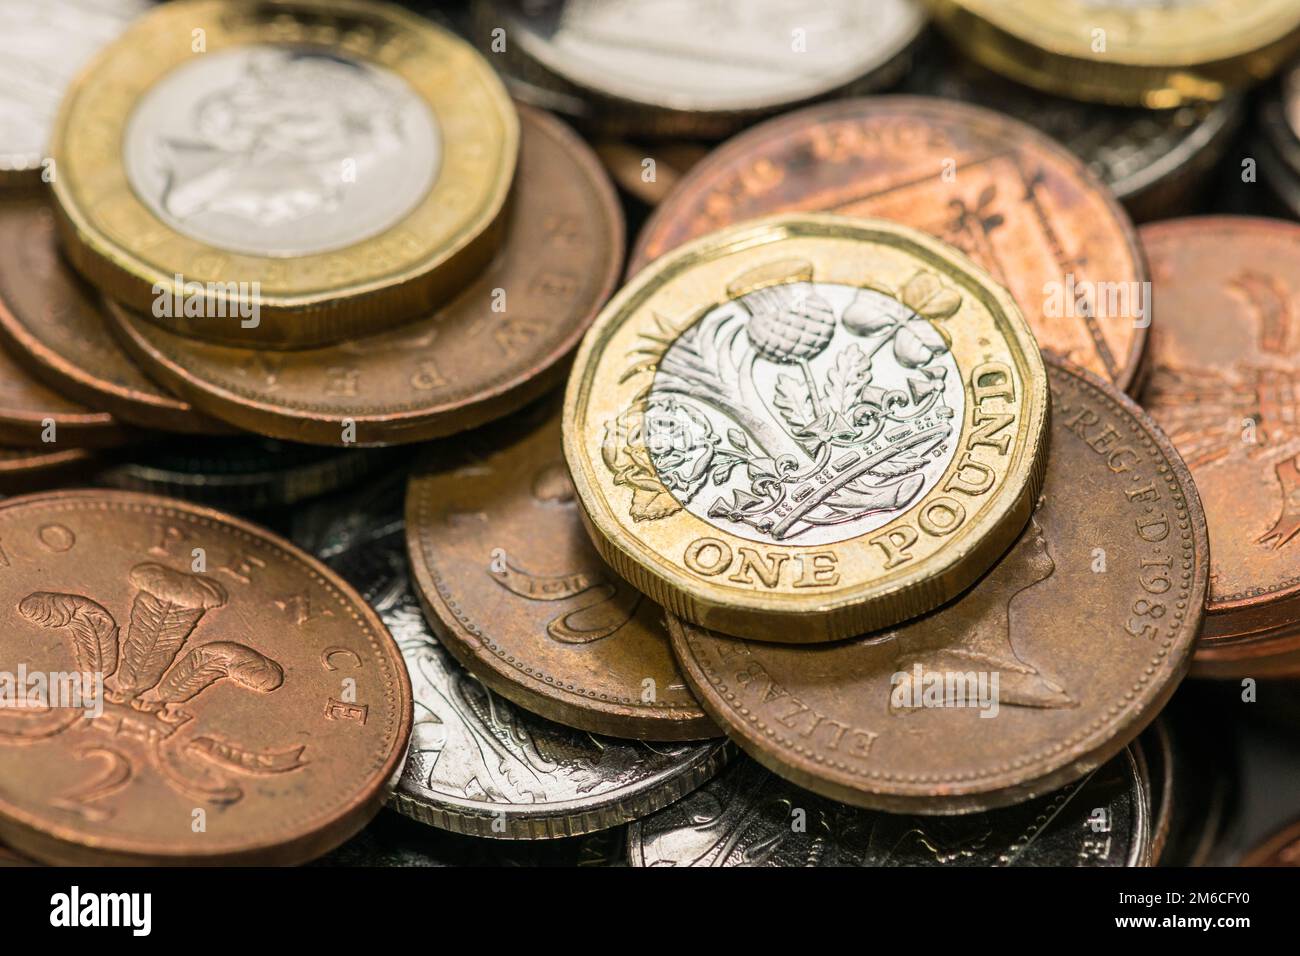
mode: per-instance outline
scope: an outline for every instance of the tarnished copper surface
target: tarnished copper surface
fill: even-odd
[[[109,447],[125,444],[134,438],[131,431],[105,412],[91,410],[65,397],[34,379],[4,348],[0,347],[0,443],[11,446],[48,449],[52,448]]]
[[[839,101],[794,112],[756,127],[732,139],[690,170],[641,231],[628,270],[629,275],[684,241],[742,220],[780,211],[815,210],[889,218],[928,231],[963,250],[1012,292],[1044,349],[1059,354],[1132,392],[1139,379],[1146,329],[1135,313],[1147,272],[1131,222],[1107,188],[1068,150],[1018,120],[971,105],[925,97],[884,96]],[[1109,306],[1110,290],[1123,290],[1129,304],[1117,309]]]
[[[942,609],[902,626],[832,645],[792,647],[730,639],[668,618],[675,653],[702,703],[734,740],[761,762],[801,786],[845,802],[898,812],[955,813],[1008,805],[1049,791],[1079,778],[1121,750],[1161,710],[1186,671],[1201,622],[1209,569],[1204,519],[1190,475],[1167,440],[1138,407],[1099,379],[1050,366],[1054,405],[1051,450],[1042,500],[1025,534],[978,584]]]
[[[1193,473],[1205,507],[1212,547],[1210,592],[1204,632],[1196,656],[1197,673],[1250,676],[1300,671],[1300,277],[1300,226],[1282,221],[1233,217],[1199,217],[1152,224],[1140,232],[1151,262],[1157,319],[1149,348],[1151,375],[1142,395],[1143,404],[1171,437]]]
[[[30,373],[59,394],[139,426],[172,431],[209,433],[229,431],[228,426],[202,415],[146,377],[122,351],[105,324],[100,297],[60,259],[52,212],[43,198],[13,199],[0,206],[0,338]]]
[[[342,579],[292,545],[246,522],[175,500],[110,491],[68,491],[20,497],[0,503],[5,570],[0,586],[0,667],[14,674],[90,674],[88,700],[50,700],[0,710],[0,839],[24,855],[55,863],[292,863],[318,856],[356,832],[380,807],[403,760],[411,723],[411,689],[399,651],[378,617]]]
[[[512,411],[560,381],[565,360],[616,284],[624,245],[624,225],[616,194],[593,152],[566,125],[542,112],[521,107],[523,141],[506,243],[491,265],[448,306],[398,329],[324,348],[277,352],[200,343],[112,305],[110,312],[129,352],[163,383],[207,411],[245,429],[287,440],[338,445],[346,422],[355,423],[355,444],[412,442],[464,430]]]
[[[690,692],[672,656],[663,624],[663,611],[603,564],[583,528],[561,452],[559,407],[550,403],[532,410],[527,423],[467,441],[462,454],[433,456],[437,466],[417,474],[410,483],[407,500],[407,542],[416,589],[443,647],[489,687],[524,708],[570,726],[597,733],[651,740],[691,740],[722,735]]]

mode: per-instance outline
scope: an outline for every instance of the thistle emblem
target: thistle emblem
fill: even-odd
[[[637,353],[627,375],[651,377],[633,405],[607,426],[602,454],[617,483],[632,488],[631,516],[637,521],[664,518],[684,507],[740,535],[759,541],[821,543],[842,540],[879,526],[918,499],[952,459],[952,420],[964,411],[964,395],[941,323],[961,309],[961,296],[929,271],[915,274],[897,294],[877,285],[854,286],[816,281],[810,263],[785,258],[748,271],[727,285],[728,299],[679,329],[660,317],[658,330]]]
[[[143,758],[176,790],[197,798],[220,803],[236,802],[244,792],[229,776],[284,773],[302,767],[303,746],[273,751],[255,751],[213,735],[185,732],[196,719],[184,706],[221,681],[260,695],[273,692],[283,684],[283,669],[274,661],[242,643],[218,640],[183,650],[204,616],[227,603],[227,595],[220,583],[153,563],[135,565],[128,578],[134,590],[127,629],[123,634],[111,612],[92,598],[72,593],[36,591],[19,601],[18,614],[35,626],[56,631],[65,638],[80,671],[104,676],[104,712],[89,719],[74,709],[43,709],[22,713],[17,728],[0,727],[0,742],[9,737],[19,741],[49,738],[65,732],[106,734],[120,742],[134,742],[119,775],[124,787]],[[90,815],[89,807],[68,807]]]

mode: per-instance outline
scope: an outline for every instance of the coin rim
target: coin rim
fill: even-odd
[[[563,447],[584,523],[601,556],[628,581],[670,611],[706,627],[710,618],[726,633],[742,633],[749,639],[785,642],[821,642],[863,633],[918,615],[957,595],[987,570],[1023,530],[1042,485],[1047,462],[1046,441],[1051,406],[1046,372],[1036,340],[1011,295],[961,252],[920,231],[888,220],[844,217],[820,212],[764,216],[676,247],[640,273],[608,303],[582,341],[566,391],[563,414]],[[965,550],[955,554],[942,548],[929,558],[890,573],[887,585],[872,580],[838,588],[833,599],[820,596],[741,594],[711,586],[649,551],[614,513],[594,477],[595,464],[586,456],[586,436],[576,432],[608,336],[626,323],[664,273],[683,274],[694,264],[747,248],[767,237],[844,239],[868,241],[886,239],[913,256],[962,270],[988,296],[984,304],[1000,324],[1023,386],[1023,438],[988,509],[967,534]]]

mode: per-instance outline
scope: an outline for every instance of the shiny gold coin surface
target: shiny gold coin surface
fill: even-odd
[[[783,643],[827,641],[898,622],[932,609],[973,582],[1023,529],[1043,476],[1048,397],[1044,367],[1034,338],[1010,295],[957,251],[916,230],[883,221],[799,213],[760,220],[684,245],[645,269],[609,303],[583,342],[569,383],[564,412],[564,451],[589,530],[603,557],[636,587],[686,620],[724,632]]]
[[[1196,101],[1222,99],[1229,90],[1248,86],[1270,75],[1300,47],[1300,6],[1292,0],[1176,0],[1164,3],[1127,0],[926,0],[939,26],[965,51],[989,67],[1037,88],[1078,99],[1165,109]]]
[[[324,343],[398,324],[442,302],[485,266],[501,237],[501,218],[516,162],[519,120],[493,70],[471,46],[423,19],[385,4],[318,0],[190,0],[158,7],[107,48],[70,89],[54,129],[55,191],[64,243],[72,264],[107,294],[164,326],[210,341],[292,347]]]

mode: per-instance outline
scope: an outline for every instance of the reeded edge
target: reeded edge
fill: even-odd
[[[753,738],[756,732],[742,719],[719,705],[706,675],[684,646],[688,639],[682,623],[669,614],[667,622],[678,663],[701,704],[737,745],[762,765],[791,782],[833,800],[870,809],[921,815],[960,815],[1008,806],[1056,791],[1100,767],[1131,744],[1161,712],[1189,670],[1204,611],[1203,604],[1190,611],[1183,630],[1191,632],[1177,661],[1172,654],[1164,656],[1171,664],[1168,676],[1140,707],[1126,709],[1100,729],[1085,734],[1082,742],[1098,742],[1079,757],[1062,759],[1060,755],[1038,762],[1043,769],[1033,777],[1026,777],[1024,767],[1013,773],[987,776],[973,784],[946,784],[948,792],[942,795],[912,792],[904,788],[870,791],[839,782],[818,778],[797,766],[787,765]],[[1194,567],[1191,593],[1207,591],[1209,546],[1204,510],[1191,475],[1175,448],[1154,421],[1131,399],[1094,374],[1057,358],[1048,364],[1107,395],[1141,423],[1170,466],[1183,491],[1194,542],[1208,559]]]
[[[700,744],[695,754],[665,780],[629,794],[616,791],[602,796],[599,801],[580,800],[543,804],[519,805],[472,802],[447,795],[437,798],[409,793],[399,785],[389,801],[389,806],[401,814],[433,827],[480,838],[514,840],[544,840],[578,836],[606,829],[644,817],[677,801],[714,777],[733,756],[731,743],[721,740],[712,745]]]
[[[1092,187],[1121,233],[1139,283],[1149,279],[1148,264],[1133,221],[1118,197],[1077,155],[1045,133],[1016,118],[974,103],[918,94],[891,94],[882,96],[834,100],[775,117],[729,139],[691,167],[665,199],[650,213],[639,231],[629,256],[624,278],[626,282],[685,244],[680,243],[651,259],[646,248],[663,233],[671,233],[670,224],[688,206],[697,205],[703,186],[716,180],[718,170],[724,170],[751,152],[764,151],[766,143],[785,140],[791,129],[806,128],[828,122],[862,121],[880,115],[914,115],[927,111],[952,121],[952,116],[964,113],[967,121],[977,121],[1008,128],[1024,142],[1053,155],[1079,179]],[[1133,396],[1141,384],[1149,328],[1136,329],[1115,385]],[[760,220],[756,218],[734,222],[726,228]]]
[[[288,349],[334,343],[353,335],[394,327],[456,294],[467,278],[482,272],[504,238],[503,224],[518,158],[519,122],[513,103],[494,69],[472,45],[441,25],[389,3],[357,0],[227,0],[234,7],[282,7],[286,16],[297,10],[320,10],[393,20],[408,31],[438,37],[438,44],[465,47],[479,63],[482,81],[495,99],[503,129],[502,159],[486,205],[455,234],[455,240],[410,266],[340,288],[257,296],[261,322],[254,328],[226,329],[227,323],[210,320],[158,319],[164,327],[213,342],[241,346],[254,342]],[[90,224],[87,211],[73,202],[65,175],[53,179],[54,210],[66,257],[78,272],[110,296],[142,314],[151,310],[156,283],[171,289],[174,275],[150,266],[125,245],[116,242]],[[149,11],[89,61],[65,91],[51,134],[50,154],[58,164],[65,150],[63,141],[70,116],[85,89],[94,86],[101,63],[129,53],[139,25],[189,7],[207,6],[211,0],[182,0]],[[235,314],[238,298],[210,290],[205,295],[210,306],[221,304],[224,314]],[[202,242],[215,257],[230,255],[226,250]],[[149,212],[161,229],[176,231]],[[276,257],[248,256],[268,261],[286,261]],[[332,252],[342,254],[360,243]]]
[[[494,655],[482,650],[482,643],[461,624],[439,585],[439,577],[425,556],[422,539],[429,526],[424,521],[429,495],[419,487],[424,476],[415,473],[408,481],[404,517],[406,552],[416,594],[424,614],[440,645],[467,671],[494,692],[527,711],[574,729],[618,738],[657,742],[692,742],[723,737],[723,732],[700,707],[664,707],[639,711],[624,704],[602,701],[564,692],[564,696],[549,696],[498,667]]]
[[[232,526],[250,537],[270,542],[349,598],[360,616],[382,637],[386,636],[394,672],[398,730],[391,750],[380,772],[372,776],[372,784],[345,803],[344,808],[315,829],[297,833],[277,843],[232,843],[228,849],[212,853],[185,852],[137,839],[125,840],[88,834],[84,830],[45,821],[10,807],[0,807],[0,839],[21,853],[53,864],[90,866],[117,865],[284,865],[307,862],[326,853],[359,832],[382,807],[388,792],[394,787],[405,763],[413,718],[412,691],[404,659],[384,622],[355,589],[327,566],[286,539],[254,523],[211,508],[177,499],[117,490],[75,489],[22,495],[0,501],[0,512],[48,500],[57,502],[78,499],[119,502],[124,504],[187,512],[216,525]]]
[[[118,342],[147,372],[205,412],[234,426],[284,440],[339,447],[342,421],[355,422],[356,444],[363,447],[410,443],[444,437],[484,425],[517,410],[561,383],[568,370],[567,361],[618,283],[626,240],[626,221],[614,185],[592,149],[563,121],[539,108],[521,106],[524,133],[535,123],[539,133],[558,141],[588,180],[609,222],[597,241],[613,251],[593,301],[595,305],[575,322],[557,346],[518,374],[452,403],[431,404],[416,411],[380,412],[339,412],[334,418],[315,411],[300,416],[295,408],[277,405],[274,401],[242,395],[192,372],[156,347],[136,327],[149,319],[105,298],[105,317]],[[322,367],[347,356],[334,354],[326,344],[320,363]],[[439,316],[435,313],[413,319],[410,324],[426,323],[435,328]],[[256,357],[261,351],[242,343],[241,360]],[[164,329],[165,334],[176,336],[180,347],[185,341],[176,330]]]
[[[849,637],[918,616],[956,596],[985,572],[1023,531],[1042,486],[1046,470],[1050,396],[1042,353],[1012,296],[962,253],[917,230],[887,220],[844,217],[819,212],[768,216],[717,232],[675,248],[640,273],[609,302],[583,340],[566,391],[563,413],[563,448],[584,523],[600,555],[630,583],[671,612],[697,624],[753,639],[787,643],[815,643]],[[627,320],[662,274],[685,272],[695,261],[785,238],[831,238],[868,240],[885,235],[917,258],[958,265],[983,295],[983,305],[1004,330],[1023,388],[1024,437],[994,502],[981,506],[980,531],[970,531],[966,549],[942,549],[933,557],[889,574],[889,582],[869,581],[839,589],[835,598],[730,594],[677,570],[636,540],[611,511],[592,475],[593,465],[585,459],[585,436],[576,434],[591,376],[600,360],[604,340]]]
[[[1283,65],[1300,46],[1300,19],[1280,36],[1255,38],[1219,49],[1207,44],[1202,53],[1177,50],[1160,57],[1140,58],[1135,52],[1108,52],[1104,58],[1089,57],[1044,38],[1042,44],[965,7],[962,0],[927,0],[935,24],[966,53],[988,68],[1034,88],[1066,97],[1115,105],[1165,109],[1195,102],[1220,100],[1232,90],[1248,88]]]

